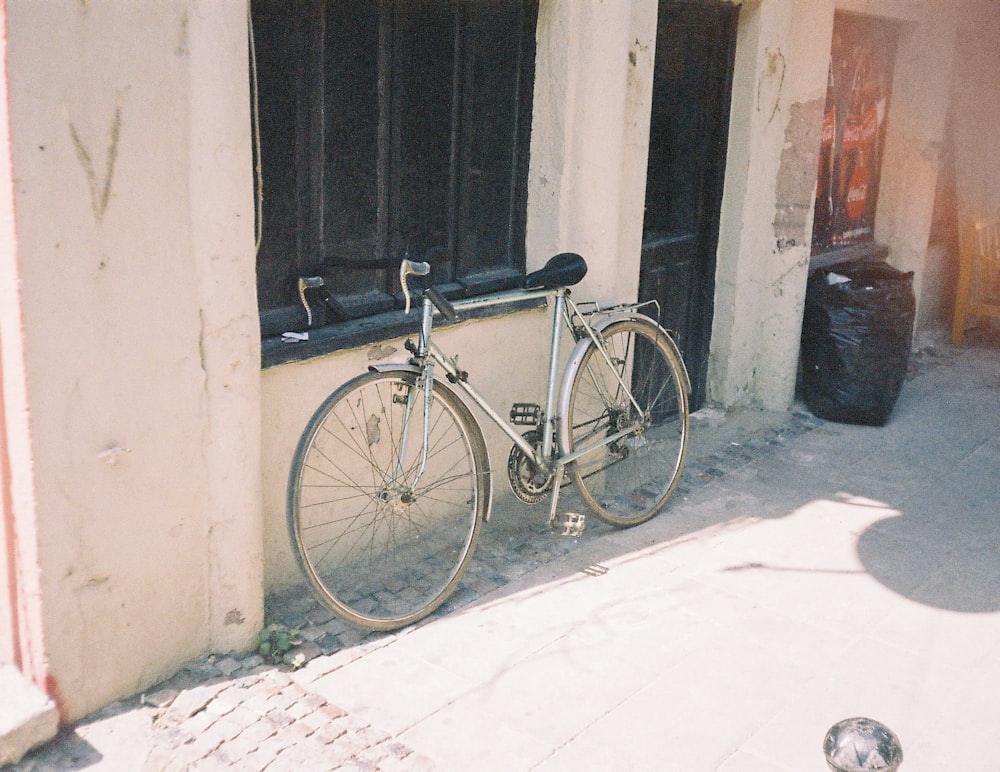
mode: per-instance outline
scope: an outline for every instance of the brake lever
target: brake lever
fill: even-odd
[[[300,301],[304,308],[307,314],[307,326],[312,327],[313,311],[306,296],[306,290],[322,288],[324,285],[324,279],[320,276],[314,276],[312,277],[299,277],[298,282],[298,290]]]
[[[405,308],[404,313],[408,314],[411,307],[411,298],[408,286],[407,277],[410,275],[425,276],[429,274],[431,267],[429,263],[415,261],[408,259],[403,259],[400,264],[399,273],[400,284],[405,300]]]

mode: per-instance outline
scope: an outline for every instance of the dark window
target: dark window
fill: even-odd
[[[436,284],[446,284],[451,295],[475,294],[516,285],[523,275],[526,192],[537,0],[355,0],[342,2],[253,0],[252,11],[260,166],[263,192],[261,240],[257,262],[258,296],[264,336],[307,327],[307,318],[299,298],[299,277],[323,277],[323,290],[310,293],[327,296],[312,325],[344,325],[400,308],[396,270],[403,256],[431,261]]]

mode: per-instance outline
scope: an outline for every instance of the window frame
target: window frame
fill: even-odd
[[[455,16],[455,57],[451,86],[447,246],[443,249],[410,252],[393,230],[404,215],[394,206],[391,177],[406,160],[392,136],[399,131],[385,105],[400,97],[388,81],[399,79],[406,57],[395,58],[396,4],[393,0],[379,0],[378,61],[378,192],[375,253],[352,263],[365,275],[361,283],[380,284],[380,290],[366,300],[363,292],[354,294],[358,303],[338,319],[323,307],[320,297],[326,290],[306,291],[316,312],[311,327],[302,303],[289,303],[288,277],[327,274],[327,287],[338,266],[324,242],[326,123],[329,96],[325,60],[327,5],[320,0],[307,0],[294,15],[288,14],[284,3],[256,0],[252,4],[255,26],[270,13],[272,22],[284,11],[287,16],[268,30],[281,29],[290,35],[283,43],[296,51],[292,61],[278,59],[273,49],[266,53],[277,73],[259,73],[259,52],[271,44],[254,28],[253,64],[255,104],[268,97],[262,89],[284,89],[276,100],[279,107],[294,103],[294,113],[274,121],[295,135],[292,144],[273,153],[275,132],[266,126],[268,107],[255,110],[255,136],[264,137],[255,144],[255,168],[262,171],[263,222],[258,224],[262,236],[258,254],[258,283],[275,281],[275,268],[286,271],[282,294],[264,285],[259,292],[264,367],[400,336],[412,331],[413,323],[400,312],[402,301],[394,271],[403,256],[430,260],[447,296],[458,297],[482,294],[518,285],[524,277],[528,166],[538,0],[507,0],[506,9],[517,7],[522,25],[512,37],[520,57],[515,66],[516,90],[503,106],[512,111],[509,174],[500,181],[510,187],[506,207],[507,249],[484,262],[461,246],[461,210],[472,187],[461,187],[462,163],[474,150],[476,121],[464,122],[463,110],[469,109],[470,60],[491,41],[486,35],[470,41],[470,19],[492,6],[470,0],[440,3],[440,9],[451,9]],[[285,196],[287,212],[280,224],[287,249],[279,253],[269,239],[268,195]],[[293,166],[276,186],[269,190],[268,157],[276,157]],[[309,330],[309,345],[281,343],[282,332]],[[346,298],[335,295],[332,306]],[[271,273],[261,267],[269,259]],[[388,13],[394,23],[384,23]],[[423,5],[434,9],[434,0]]]

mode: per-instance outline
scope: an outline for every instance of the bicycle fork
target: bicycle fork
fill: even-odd
[[[420,457],[412,481],[408,486],[412,489],[416,488],[426,467],[428,451],[431,411],[433,398],[431,383],[433,376],[433,360],[427,360],[419,377],[408,391],[405,406],[397,465],[389,484],[404,480],[404,456],[408,443],[414,409],[422,384],[423,390],[423,417],[421,423]]]
[[[431,416],[433,401],[433,380],[434,360],[428,353],[426,342],[429,338],[432,317],[428,302],[425,298],[421,333],[415,356],[422,364],[413,385],[407,390],[398,456],[395,470],[387,485],[393,486],[405,480],[404,465],[406,450],[409,446],[409,439],[414,411],[421,388],[423,392],[423,415],[420,428],[421,432],[420,455],[415,473],[409,485],[411,492],[416,489],[425,470],[427,464]]]

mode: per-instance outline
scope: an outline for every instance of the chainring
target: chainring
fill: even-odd
[[[507,465],[508,477],[512,492],[522,501],[529,504],[535,504],[542,500],[552,488],[554,479],[553,471],[543,472],[533,462],[518,446],[514,445],[510,452]],[[541,433],[537,430],[531,430],[523,435],[524,439],[535,448],[541,444]]]

